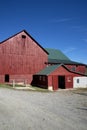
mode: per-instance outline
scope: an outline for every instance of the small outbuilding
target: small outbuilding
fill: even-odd
[[[74,77],[73,80],[73,85],[74,83],[73,87],[76,88],[87,88],[87,77],[83,76],[85,77]]]
[[[64,89],[69,88],[73,88],[73,77],[80,76],[80,77],[84,75],[83,74],[77,73],[69,70],[65,65],[61,64],[56,64],[58,65],[51,65],[47,67],[38,73],[33,76],[34,83],[33,81],[34,86],[35,85],[39,85],[37,86],[41,87],[51,90],[57,90],[59,88]]]

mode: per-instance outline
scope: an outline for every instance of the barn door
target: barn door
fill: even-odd
[[[65,89],[65,76],[58,76],[58,84],[59,88],[64,89]]]
[[[53,90],[57,90],[58,88],[58,76],[52,76],[53,89]]]

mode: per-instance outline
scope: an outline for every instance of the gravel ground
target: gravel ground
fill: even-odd
[[[75,91],[67,91],[47,92],[40,92],[26,91],[16,90],[5,88],[0,88],[0,130],[87,130],[87,90],[85,91],[81,90]]]

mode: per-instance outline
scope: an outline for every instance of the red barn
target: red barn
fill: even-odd
[[[19,82],[26,82],[26,84],[32,84],[49,89],[50,88],[54,90],[56,90],[59,88],[72,88],[73,86],[73,77],[78,76],[84,76],[87,68],[87,66],[84,64],[72,61],[59,50],[51,49],[45,49],[29,34],[24,30],[20,32],[11,37],[0,43],[0,83],[9,83],[13,82],[14,79],[16,83]]]
[[[21,82],[25,81],[29,84],[31,84],[32,80],[32,75],[36,73],[46,67],[45,61],[46,63],[48,60],[48,52],[35,40],[24,30],[11,37],[0,43],[0,83],[8,82],[12,82],[14,79],[17,82]]]
[[[73,88],[73,77],[81,76],[85,76],[85,74],[87,66],[84,64],[72,61],[59,50],[51,49],[46,49],[49,53],[48,58],[47,67],[33,76],[34,81],[34,85],[35,84],[41,87],[50,89],[57,90],[59,88],[65,89],[66,88]]]
[[[73,88],[73,77],[82,76],[84,76],[84,74],[78,73],[74,71],[69,70],[65,65],[61,64],[57,64],[55,65],[51,65],[47,67],[41,71],[37,73],[37,74],[33,76],[34,82],[35,80],[34,84],[38,85],[40,87],[44,88],[48,88],[50,90],[57,90],[59,88],[64,89],[69,88]]]

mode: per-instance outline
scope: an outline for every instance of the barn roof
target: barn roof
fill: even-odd
[[[56,59],[48,59],[48,63],[61,64],[59,63],[65,64],[78,65],[84,65],[84,64],[70,60],[62,60],[58,59],[60,60]]]
[[[79,65],[85,65],[85,64],[73,61],[68,58],[64,53],[59,50],[55,49],[45,48],[49,54],[48,57],[48,63],[61,64],[66,64]]]
[[[78,74],[83,76],[87,76],[86,74],[84,74],[74,71],[70,70],[63,64],[57,64],[55,65],[51,65],[47,67],[40,71],[41,72],[36,73],[36,75],[49,75],[50,74],[61,66],[63,67],[68,71],[72,73]]]
[[[58,65],[51,65],[42,70],[35,75],[48,75],[60,66],[62,65],[60,64],[56,64]]]
[[[15,34],[1,42],[0,43],[1,44],[10,39],[23,32],[27,34],[37,45],[41,48],[48,54],[49,54],[46,49],[44,49],[32,36],[25,30],[23,30]]]
[[[70,61],[70,59],[59,50],[55,49],[48,48],[44,48],[48,51],[49,54],[48,59],[53,59],[62,60],[66,60]]]

